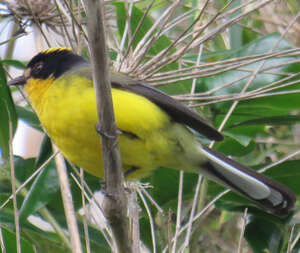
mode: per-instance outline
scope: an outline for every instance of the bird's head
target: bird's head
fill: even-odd
[[[85,59],[79,55],[75,54],[68,48],[56,47],[58,48],[51,48],[43,51],[34,56],[29,62],[26,67],[24,71],[23,75],[20,76],[8,82],[9,85],[21,85],[21,86],[26,84],[28,80],[33,79],[46,80],[50,78],[55,79],[59,77],[76,66],[81,63],[86,63]]]

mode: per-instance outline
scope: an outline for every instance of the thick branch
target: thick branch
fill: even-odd
[[[87,8],[89,45],[90,49],[93,68],[93,78],[96,95],[99,124],[99,131],[101,134],[103,160],[105,171],[105,180],[107,197],[105,203],[104,210],[106,217],[110,223],[119,253],[126,253],[131,252],[131,247],[129,237],[129,229],[127,215],[127,202],[123,185],[124,180],[119,149],[113,110],[109,72],[108,55],[105,42],[105,34],[103,22],[103,11],[101,5],[105,1],[91,0],[86,0],[85,4]]]

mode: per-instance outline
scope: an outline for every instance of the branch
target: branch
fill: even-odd
[[[88,0],[84,2],[87,10],[88,24],[88,32],[89,44],[93,69],[93,78],[97,104],[98,118],[100,123],[98,128],[101,135],[103,160],[105,171],[106,198],[104,208],[104,212],[107,219],[110,224],[119,253],[126,253],[131,252],[131,244],[129,238],[129,229],[127,215],[127,202],[123,185],[124,180],[123,175],[116,131],[116,126],[114,118],[109,72],[108,55],[105,42],[105,34],[103,22],[103,10],[101,5],[105,1]]]
[[[74,208],[72,195],[70,185],[69,183],[67,170],[63,157],[61,154],[56,154],[55,158],[57,169],[61,192],[67,225],[69,230],[71,245],[72,249],[72,253],[83,253],[82,249],[80,237],[76,219],[75,209]],[[57,153],[58,151],[57,147],[54,144],[53,147],[54,153]]]

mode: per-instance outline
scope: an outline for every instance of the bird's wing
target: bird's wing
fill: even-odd
[[[127,90],[145,97],[158,106],[171,116],[174,121],[185,124],[191,128],[198,132],[202,135],[212,140],[219,141],[223,140],[222,134],[218,132],[215,128],[211,126],[197,113],[182,104],[163,92],[147,85],[139,83],[126,76],[122,74],[116,73],[112,73],[111,78],[111,83],[113,88],[117,88]]]

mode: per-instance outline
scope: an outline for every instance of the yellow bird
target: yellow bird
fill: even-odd
[[[112,97],[116,123],[119,133],[118,137],[124,174],[127,179],[144,177],[158,167],[165,167],[203,174],[243,195],[268,211],[280,216],[287,215],[289,210],[293,207],[295,200],[295,194],[286,187],[232,160],[220,153],[201,145],[191,129],[212,140],[220,141],[224,138],[220,133],[208,124],[196,113],[164,93],[147,85],[136,81],[121,73],[111,73]],[[59,148],[65,157],[86,171],[98,177],[104,177],[100,143],[100,139],[96,131],[97,118],[96,103],[92,79],[91,65],[82,57],[65,48],[52,48],[41,52],[32,58],[26,68],[23,75],[11,81],[9,85],[24,85],[28,98],[49,136]]]

